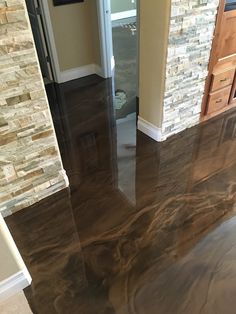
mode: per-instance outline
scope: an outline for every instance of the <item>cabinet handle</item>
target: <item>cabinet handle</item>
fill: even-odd
[[[225,79],[221,79],[220,82],[224,82],[228,80],[227,78],[223,78]]]
[[[220,99],[215,102],[217,103],[221,103],[222,101],[222,99]]]

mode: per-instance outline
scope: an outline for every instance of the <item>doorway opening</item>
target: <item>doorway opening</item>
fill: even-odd
[[[114,147],[117,157],[117,180],[119,189],[130,203],[135,204],[135,180],[130,180],[130,178],[135,178],[136,172],[136,123],[138,87],[138,15],[138,0],[98,0],[92,4],[97,4],[98,11],[98,22],[96,26],[100,34],[101,68],[100,76],[107,78],[112,78],[103,83],[110,85],[109,97],[105,93],[104,102],[109,102],[110,114],[112,121],[112,131],[114,135]],[[55,21],[50,19],[51,7],[48,8],[48,1],[40,0],[26,0],[32,29],[40,63],[41,69],[44,79],[48,79],[50,84],[45,84],[50,108],[55,126],[58,122],[58,116],[63,116],[63,108],[67,106],[68,99],[75,97],[75,106],[80,106],[80,103],[76,103],[76,98],[81,92],[81,84],[78,77],[69,79],[66,81],[62,80],[63,72],[59,66],[58,57],[60,56],[60,66],[61,64],[61,55],[57,51],[58,45],[55,45],[53,33],[55,29]],[[61,137],[65,129],[64,125],[57,125],[56,129],[58,138]],[[77,6],[78,12],[85,14],[84,9],[85,2]],[[86,78],[87,82],[81,83],[89,85],[94,80],[94,76]],[[70,95],[67,97],[64,96],[65,89]],[[84,29],[84,36],[88,36],[88,32]],[[83,46],[85,43],[81,40],[79,45]],[[81,123],[81,117],[75,117]],[[71,69],[74,74],[78,69]],[[67,126],[67,133],[70,134],[70,130]],[[62,148],[61,151],[67,151],[67,148]],[[96,16],[96,6],[94,6],[94,11]],[[94,41],[94,35],[89,40]],[[68,50],[66,44],[63,48]],[[76,14],[73,19],[78,19]],[[75,35],[71,40],[76,40]],[[113,95],[113,107],[111,100]],[[99,51],[99,41],[97,47]],[[81,101],[80,96],[77,101]],[[98,104],[94,102],[94,107]],[[100,78],[101,82],[104,80]]]
[[[43,23],[40,5],[38,1],[26,0],[26,4],[30,22],[33,35],[37,52],[39,62],[41,70],[42,75],[45,83],[49,82],[54,80],[53,70],[52,68],[51,59],[49,55],[49,50],[46,38],[44,25]]]
[[[137,110],[138,84],[138,61],[139,13],[139,4],[138,0],[127,0],[123,1],[119,0],[98,0],[98,7],[101,45],[102,67],[104,77],[113,77],[114,81],[114,106],[117,119],[123,119],[132,114],[134,115]]]
[[[48,2],[43,0],[26,0],[26,6],[33,35],[38,58],[41,71],[45,86],[46,85],[53,82],[60,82],[60,72],[58,58],[53,34],[53,30],[49,11]]]
[[[137,15],[136,0],[125,1],[115,0],[111,0],[111,11],[112,31],[113,49],[115,64],[114,78],[115,90],[115,107],[117,119],[124,118],[131,114],[136,113],[137,81],[136,83],[137,71]]]
[[[99,30],[101,59],[100,71],[94,73],[106,78],[113,78],[114,82],[114,89],[113,93],[114,97],[114,105],[117,119],[125,118],[129,115],[136,112],[136,102],[138,94],[138,32],[139,0],[96,0],[98,11],[98,17],[97,26]],[[59,65],[59,61],[54,36],[54,31],[49,10],[48,2],[41,0],[26,0],[27,8],[32,29],[37,52],[42,74],[45,82],[49,81],[58,83],[65,82],[62,77],[66,71],[62,72]],[[83,78],[83,71],[86,76],[86,72],[82,66],[81,68],[70,69],[70,72],[79,72],[78,76]],[[65,81],[76,79],[77,77],[71,77]],[[89,64],[88,67],[94,66],[94,64]],[[81,11],[83,7],[81,4]],[[93,73],[87,73],[88,75]]]

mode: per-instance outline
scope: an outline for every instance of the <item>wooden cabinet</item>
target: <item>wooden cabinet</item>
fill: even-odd
[[[211,92],[213,92],[223,88],[227,86],[232,85],[232,84],[234,80],[235,73],[235,69],[233,68],[231,69],[227,69],[222,72],[219,72],[213,73],[212,81]]]
[[[221,112],[236,106],[236,29],[236,11],[235,6],[227,6],[225,0],[221,0],[219,8],[215,32],[212,49],[209,66],[209,74],[206,83],[202,107],[202,119],[205,120]]]
[[[229,86],[224,88],[219,90],[220,91],[213,92],[209,94],[208,107],[208,113],[210,113],[218,111],[228,105],[230,95],[232,86]]]
[[[230,105],[234,105],[235,104],[236,106],[236,74],[234,80],[232,87],[230,98]]]

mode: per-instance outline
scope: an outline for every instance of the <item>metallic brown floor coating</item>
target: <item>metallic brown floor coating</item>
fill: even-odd
[[[55,95],[50,91],[53,115],[65,167],[71,183],[70,190],[65,190],[6,219],[10,229],[33,279],[32,286],[26,289],[25,293],[34,313],[125,314],[166,314],[179,313],[232,314],[236,312],[236,221],[235,212],[236,190],[236,111],[232,111],[206,123],[190,129],[159,144],[138,131],[136,138],[121,138],[119,132],[130,124],[116,124],[112,102],[111,81],[91,77],[89,81],[83,80],[57,86]]]

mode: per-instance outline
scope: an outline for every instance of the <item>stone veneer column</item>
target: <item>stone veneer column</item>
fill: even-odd
[[[171,16],[169,34],[168,54],[166,68],[166,77],[164,99],[163,110],[162,133],[162,140],[183,130],[199,123],[201,110],[201,106],[208,66],[216,18],[217,8],[219,4],[219,0],[172,0]]]
[[[0,210],[4,215],[8,215],[32,204],[64,188],[68,185],[66,175],[63,169],[44,87],[37,59],[31,31],[28,20],[25,4],[23,0],[0,0],[0,122]]]

